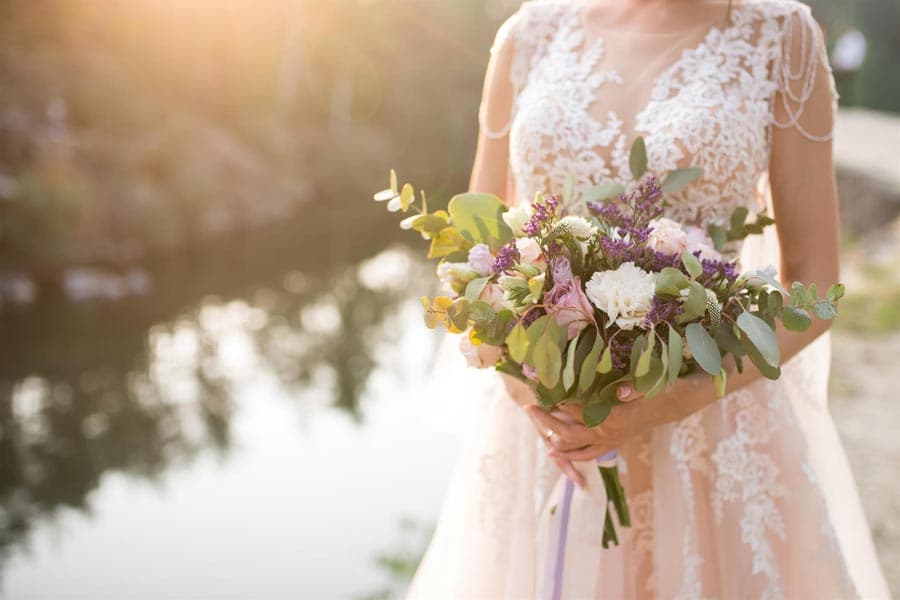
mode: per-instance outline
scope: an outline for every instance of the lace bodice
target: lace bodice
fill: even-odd
[[[588,0],[534,0],[526,3],[499,30],[492,52],[508,49],[512,55],[509,72],[513,102],[504,118],[489,113],[483,103],[481,115],[482,134],[493,139],[509,137],[509,163],[517,201],[527,201],[535,191],[561,192],[568,177],[574,176],[576,192],[613,180],[630,181],[627,153],[633,139],[639,135],[646,138],[650,171],[662,174],[679,167],[695,165],[705,168],[703,178],[671,199],[669,217],[698,224],[724,221],[739,204],[758,210],[765,206],[765,181],[774,127],[792,127],[810,140],[830,140],[834,106],[809,108],[817,86],[829,85],[833,104],[837,99],[820,31],[806,6],[792,0],[759,0],[735,4],[727,20],[671,36],[650,35],[634,39],[634,33],[592,30],[585,24]]]

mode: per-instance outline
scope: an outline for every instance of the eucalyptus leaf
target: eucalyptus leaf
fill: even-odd
[[[560,350],[556,343],[555,335],[548,326],[545,331],[544,335],[540,336],[534,346],[532,352],[534,366],[537,372],[540,383],[549,389],[555,388],[560,383],[560,372],[562,368],[562,358]]]
[[[698,323],[689,323],[686,328],[685,333],[689,350],[700,367],[708,373],[712,375],[717,375],[721,369],[721,354],[717,345],[713,339],[702,325]]]
[[[742,236],[749,211],[745,206],[738,206],[733,212],[730,219],[731,231],[735,237]]]
[[[806,309],[800,307],[788,306],[783,308],[782,317],[782,321],[787,329],[792,331],[799,332],[806,331],[813,322]]]
[[[749,339],[757,350],[766,363],[773,367],[778,367],[780,362],[780,350],[775,332],[760,318],[746,311],[737,316],[737,325]]]
[[[747,273],[744,277],[748,282],[754,279],[757,279],[771,286],[786,296],[788,293],[780,281],[766,272],[761,270],[758,270]]]
[[[592,385],[597,375],[597,367],[601,351],[603,351],[604,346],[604,342],[601,336],[597,335],[592,347],[582,363],[578,380],[578,391],[582,394],[586,392]]]
[[[615,183],[605,183],[593,187],[584,192],[581,200],[586,203],[614,198],[625,192],[625,188],[621,184]]]
[[[745,336],[740,340],[744,347],[746,354],[765,377],[772,380],[777,380],[780,376],[781,372],[779,367],[774,367],[766,362],[766,361],[750,340],[749,336]]]
[[[655,353],[651,352],[649,356],[648,364],[646,372],[636,377],[635,382],[635,389],[642,394],[646,394],[655,387],[656,387],[660,379],[666,375],[662,359]]]
[[[690,284],[690,289],[685,304],[685,310],[683,314],[685,318],[692,319],[701,318],[705,313],[707,306],[707,297],[706,290],[699,282],[693,281]]]
[[[643,137],[637,137],[634,142],[630,150],[629,159],[629,165],[633,178],[638,181],[646,172],[648,163],[645,141]]]
[[[455,195],[449,202],[448,209],[451,221],[463,237],[472,244],[481,243],[490,243],[503,244],[512,238],[512,232],[502,218],[502,214],[506,211],[506,207],[500,199],[492,194],[472,193]]]
[[[408,210],[415,198],[415,192],[413,187],[410,183],[405,183],[402,188],[400,194],[401,210],[405,212]]]
[[[636,378],[640,378],[644,376],[649,372],[651,359],[655,348],[655,344],[656,338],[651,331],[647,335],[635,368],[634,374]]]
[[[378,202],[385,202],[390,200],[394,198],[397,194],[394,190],[389,189],[385,189],[378,192],[374,194],[373,199]]]
[[[481,300],[477,300],[470,303],[469,310],[469,316],[472,321],[490,321],[494,319],[496,315],[495,311],[488,303]]]
[[[440,230],[436,236],[432,238],[431,246],[428,254],[428,258],[441,258],[457,251],[466,249],[469,245],[456,228],[451,225]]]
[[[714,244],[715,249],[720,252],[723,251],[728,240],[728,234],[726,229],[720,225],[712,225],[708,227],[708,232]]]
[[[603,423],[609,415],[613,406],[605,403],[600,403],[583,407],[582,416],[586,427],[595,427]]]
[[[698,167],[688,167],[673,171],[667,176],[661,187],[663,192],[668,193],[676,193],[700,177],[703,173],[703,169]]]
[[[838,283],[839,284],[834,284],[829,287],[826,293],[826,299],[831,302],[835,302],[844,296],[845,292],[845,288],[844,284]]]
[[[601,374],[605,374],[611,371],[613,366],[612,362],[611,351],[611,346],[607,346],[604,350],[601,359],[596,368],[596,371]]]
[[[813,305],[813,313],[819,318],[825,320],[830,320],[837,316],[837,313],[834,304],[828,301],[819,301]]]
[[[668,381],[670,385],[674,385],[678,376],[683,359],[683,342],[680,334],[676,331],[674,327],[669,327],[668,346]]]
[[[689,251],[685,250],[682,254],[682,262],[685,268],[692,278],[696,279],[698,277],[703,273],[703,269],[701,261]]]
[[[529,340],[525,329],[520,322],[515,326],[507,337],[506,342],[511,358],[518,363],[522,363],[525,361],[529,347]]]
[[[562,379],[563,386],[567,391],[572,389],[575,383],[575,355],[577,347],[578,338],[577,337],[569,343],[566,355],[565,367],[563,368]]]
[[[717,395],[720,398],[725,396],[727,384],[727,373],[723,367],[718,374],[713,376],[713,380]]]
[[[659,295],[664,295],[676,297],[680,296],[680,291],[687,288],[690,284],[690,280],[678,269],[671,267],[664,267],[658,276],[656,283],[655,293]]]
[[[467,284],[465,292],[465,298],[472,302],[478,300],[487,284],[491,280],[491,275],[486,277],[480,277],[472,280]]]
[[[536,395],[541,406],[547,409],[554,407],[566,399],[566,391],[561,382],[552,388],[548,388],[539,382],[536,386]]]

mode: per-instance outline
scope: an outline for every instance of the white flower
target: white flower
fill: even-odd
[[[524,236],[524,225],[528,222],[531,217],[531,209],[529,205],[525,204],[519,204],[510,208],[505,212],[501,216],[504,221],[510,228],[515,236]]]
[[[484,343],[476,345],[471,342],[468,335],[462,335],[460,341],[460,350],[466,359],[468,365],[477,368],[486,368],[494,366],[500,359],[502,355],[502,349],[497,346],[489,345]]]
[[[482,277],[491,274],[493,270],[493,264],[494,258],[491,253],[489,248],[485,243],[480,243],[473,246],[468,253],[468,265],[478,273]]]
[[[699,251],[701,259],[710,260],[721,260],[722,256],[715,248],[712,240],[701,228],[694,226],[688,226],[686,229],[686,236],[687,250],[692,253]]]
[[[655,294],[656,274],[646,272],[635,266],[633,262],[626,262],[614,271],[595,272],[585,286],[587,295],[597,308],[606,313],[620,328],[628,330],[641,323],[651,309],[653,298]]]
[[[445,289],[457,291],[460,287],[464,288],[467,283],[480,275],[466,262],[440,262],[437,267],[437,275]]]
[[[588,238],[592,237],[597,233],[597,229],[586,219],[580,216],[568,215],[559,220],[559,224],[566,225],[576,238]]]
[[[520,255],[522,263],[531,264],[538,262],[542,259],[542,254],[540,246],[534,239],[527,237],[517,238],[515,243]]]
[[[649,224],[652,229],[647,239],[647,244],[649,248],[655,251],[670,254],[682,254],[688,247],[688,235],[678,222],[664,217],[652,220]]]

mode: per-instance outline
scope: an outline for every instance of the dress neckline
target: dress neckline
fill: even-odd
[[[732,7],[724,17],[720,16],[713,20],[704,22],[693,26],[669,31],[653,31],[621,27],[597,26],[590,23],[587,15],[587,11],[591,4],[591,0],[574,0],[570,6],[577,12],[578,25],[583,34],[597,32],[593,41],[603,39],[606,35],[633,36],[655,38],[675,37],[692,34],[701,31],[705,32],[698,45],[705,43],[714,32],[721,35],[735,26],[734,14],[744,6],[740,3]],[[583,36],[587,41],[587,35]]]

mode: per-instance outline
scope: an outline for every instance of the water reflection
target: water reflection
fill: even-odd
[[[316,268],[304,257],[295,231],[286,229],[240,245],[236,252],[214,247],[185,260],[158,264],[149,269],[161,293],[114,302],[71,305],[58,297],[45,298],[31,306],[15,307],[0,314],[0,336],[9,342],[0,347],[0,574],[10,555],[28,539],[29,530],[63,507],[89,510],[88,494],[99,486],[102,475],[117,471],[155,480],[171,466],[191,460],[201,451],[229,454],[238,388],[262,370],[274,374],[302,409],[331,405],[360,420],[360,393],[377,363],[376,354],[389,346],[397,331],[396,313],[413,280],[422,280],[426,267],[401,246],[341,264],[319,260]]]

